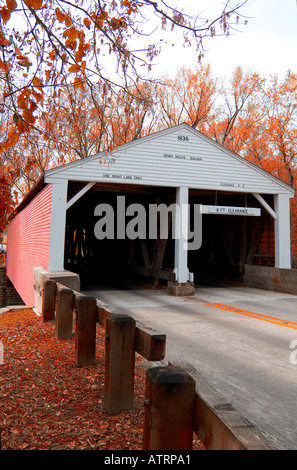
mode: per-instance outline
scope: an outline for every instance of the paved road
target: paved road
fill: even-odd
[[[241,287],[210,287],[202,286],[197,288],[194,297],[171,297],[165,291],[139,290],[114,290],[110,289],[88,292],[109,304],[122,309],[138,320],[166,334],[167,342],[167,359],[181,359],[190,363],[240,412],[260,429],[287,449],[297,449],[297,297],[292,295]],[[295,340],[296,346],[290,348],[291,342]]]

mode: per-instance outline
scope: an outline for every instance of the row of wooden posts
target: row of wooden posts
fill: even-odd
[[[108,414],[115,415],[127,410],[133,409],[135,366],[135,351],[150,362],[159,361],[165,358],[166,344],[166,335],[158,332],[135,321],[131,316],[124,314],[92,297],[84,295],[60,284],[53,280],[48,280],[44,282],[42,293],[42,309],[41,314],[44,321],[55,320],[55,335],[58,340],[69,339],[73,336],[73,319],[74,321],[75,347],[74,361],[77,367],[95,363],[96,347],[96,327],[97,323],[105,328],[105,369],[104,392],[104,407]],[[187,372],[178,367],[156,366],[148,369],[146,375],[146,386],[144,406],[144,423],[143,450],[192,450],[193,438],[193,410],[195,395],[195,382]]]
[[[270,449],[271,447],[257,430],[244,418],[238,414],[234,408],[215,392],[193,368],[170,364],[167,366],[157,365],[146,370],[144,412],[143,450],[191,450],[193,445],[193,432],[197,435],[207,449]],[[55,335],[58,340],[69,339],[73,336],[73,322],[75,326],[75,363],[78,367],[95,363],[96,347],[96,323],[105,328],[105,360],[104,405],[107,414],[116,415],[133,408],[135,367],[135,351],[150,362],[161,361],[165,358],[167,336],[135,321],[131,316],[124,314],[94,298],[83,295],[52,280],[48,280],[43,284],[41,314],[44,321],[55,320]],[[205,392],[197,392],[197,387]]]

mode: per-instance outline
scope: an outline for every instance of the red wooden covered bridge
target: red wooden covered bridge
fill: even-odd
[[[284,270],[291,270],[290,227],[290,200],[294,195],[294,189],[185,124],[181,124],[118,147],[112,154],[102,153],[46,171],[43,177],[21,203],[14,218],[8,226],[7,259],[7,276],[27,305],[36,305],[34,284],[38,283],[38,275],[42,273],[54,278],[58,277],[76,289],[81,285],[120,282],[135,282],[148,283],[152,286],[181,285],[216,280],[243,282],[249,266],[262,266]],[[146,236],[131,239],[123,231],[117,236],[98,239],[94,229],[99,216],[95,209],[101,204],[120,212],[138,203],[147,209],[151,204],[173,204],[192,208],[197,205],[202,208],[202,246],[196,249],[185,249],[184,243],[191,228],[179,212],[168,221],[183,233],[183,237],[168,236],[165,240],[159,233],[153,240]],[[119,207],[119,201],[126,204]]]

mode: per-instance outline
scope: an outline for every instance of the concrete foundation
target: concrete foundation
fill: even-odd
[[[282,269],[264,266],[250,265],[245,265],[245,269],[243,281],[245,285],[266,290],[288,293],[292,294],[297,295],[297,269]]]
[[[195,291],[195,287],[194,283],[189,282],[185,283],[170,282],[169,280],[167,288],[169,294],[175,296],[187,296],[194,295]]]
[[[48,280],[54,280],[59,283],[63,285],[76,291],[80,291],[80,278],[78,274],[69,271],[57,272],[47,272],[44,268],[40,267],[34,267],[33,269],[35,296],[35,309],[36,313],[41,314],[42,308],[42,299],[44,282]]]

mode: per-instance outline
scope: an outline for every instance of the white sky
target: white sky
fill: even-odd
[[[297,0],[248,0],[246,4],[240,9],[240,13],[248,18],[248,25],[242,25],[227,38],[222,36],[207,40],[207,49],[205,53],[204,62],[210,64],[215,76],[229,78],[236,66],[241,65],[243,69],[259,73],[262,78],[277,74],[280,78],[284,76],[288,69],[297,73]],[[184,49],[176,46],[168,45],[158,59],[159,65],[157,69],[159,73],[174,76],[177,69],[184,65],[190,69],[196,62],[196,56],[195,51],[188,48]],[[217,0],[186,0],[200,7],[202,3],[209,6],[214,1],[218,4]]]
[[[259,73],[262,78],[277,74],[280,78],[284,77],[288,69],[297,73],[297,0],[247,0],[246,4],[238,12],[248,20],[248,25],[236,25],[237,31],[231,31],[230,37],[220,36],[209,39],[205,43],[206,49],[203,63],[209,63],[215,76],[229,79],[236,66],[241,65],[243,69]],[[163,43],[162,54],[154,61],[158,63],[153,69],[153,75],[158,77],[167,74],[173,78],[178,70],[183,66],[194,69],[197,64],[197,53],[194,48],[177,46],[178,40],[173,47],[171,36],[167,46]],[[170,4],[182,8],[185,4],[188,12],[209,12],[209,20],[215,17],[213,12],[220,13],[227,0],[170,0]],[[154,33],[157,43],[163,34],[158,30]],[[104,65],[109,69],[109,57],[103,55],[105,61]],[[231,0],[233,5],[244,0]]]

